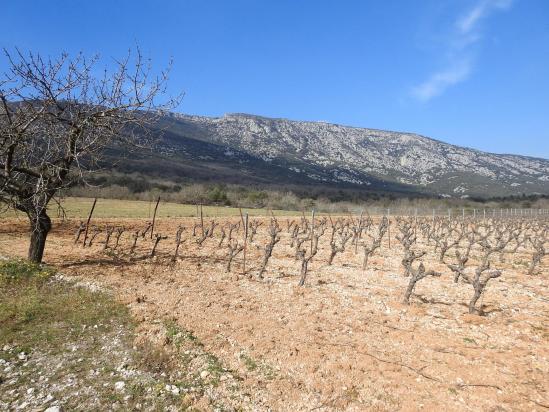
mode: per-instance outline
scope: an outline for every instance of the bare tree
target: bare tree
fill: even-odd
[[[441,273],[432,270],[426,271],[425,267],[422,262],[417,269],[411,269],[411,274],[410,281],[404,296],[403,301],[406,304],[408,304],[411,295],[414,289],[417,282],[422,279],[428,276],[433,276],[437,277],[441,276]]]
[[[75,239],[74,243],[76,244],[78,243],[81,236],[84,232],[86,227],[83,222],[84,221],[80,221],[79,226],[76,231],[75,235]]]
[[[117,227],[116,230],[115,239],[115,243],[113,247],[113,249],[117,249],[119,244],[120,239],[125,230],[124,227]]]
[[[163,240],[167,239],[167,236],[163,236],[160,234],[156,233],[154,236],[153,242],[153,246],[151,250],[150,256],[151,258],[155,256],[157,247],[160,241]]]
[[[286,219],[286,228],[288,233],[291,233],[292,229],[293,226],[296,225],[296,222],[293,220]]]
[[[223,242],[226,237],[226,231],[224,226],[220,227],[221,236],[218,245],[219,248],[221,246]]]
[[[213,237],[214,232],[216,227],[218,226],[218,223],[213,220],[212,220],[210,224],[210,227],[203,230],[202,233],[196,241],[197,244],[201,247],[206,239],[209,238]]]
[[[310,234],[304,237],[297,237],[297,236],[293,239],[292,244],[295,245],[295,250],[294,257],[295,261],[300,259],[300,252],[304,243],[310,240],[312,235]]]
[[[162,111],[173,107],[179,99],[169,100],[164,104],[157,104],[157,98],[165,92],[167,72],[160,72],[156,76],[138,49],[133,60],[131,53],[124,59],[114,61],[114,71],[105,70],[102,75],[96,76],[99,61],[97,57],[89,59],[81,54],[71,58],[65,53],[56,58],[46,58],[38,54],[4,51],[8,69],[0,78],[0,202],[25,213],[30,221],[31,231],[28,258],[35,263],[42,261],[47,236],[52,226],[46,207],[58,191],[84,179],[88,173],[98,169],[105,148],[112,145],[144,143],[147,137],[148,125],[155,123]]]
[[[172,258],[172,262],[176,262],[177,258],[178,258],[180,245],[185,241],[182,237],[183,231],[185,230],[183,225],[179,225],[178,229],[176,232],[175,245],[176,243],[174,254]]]
[[[454,273],[454,283],[458,283],[460,277],[463,276],[466,268],[465,266],[469,259],[469,249],[467,249],[466,253],[462,255],[457,249],[455,253],[457,261],[457,265],[447,264],[448,268]]]
[[[543,257],[547,254],[547,250],[546,250],[544,245],[546,241],[544,237],[537,238],[539,239],[535,239],[529,238],[530,242],[534,248],[534,250],[527,274],[529,275],[533,275],[535,271],[535,267],[540,264]]]
[[[314,233],[311,232],[312,244],[312,248],[305,248],[298,250],[297,255],[299,260],[301,260],[301,268],[299,286],[304,286],[306,278],[308,271],[308,265],[310,261],[314,258],[318,251],[318,245],[320,237],[324,235],[326,228],[325,224],[321,224],[316,228]]]
[[[134,252],[137,246],[137,242],[140,235],[139,229],[132,234],[133,240],[132,245],[130,249],[130,254],[131,256]]]
[[[448,234],[442,237],[444,238],[440,241],[439,246],[439,263],[443,263],[447,252],[452,248],[458,245],[461,239],[459,236],[457,239],[451,240],[450,239],[451,234]]]
[[[330,244],[331,250],[328,260],[328,265],[332,265],[334,259],[337,254],[345,251],[346,245],[349,240],[353,237],[353,232],[349,231],[344,228],[342,228],[336,231],[334,227],[331,236]],[[337,232],[337,238],[334,236]]]
[[[256,234],[258,229],[263,223],[257,220],[253,220],[250,222],[249,229],[250,227],[249,236],[249,240],[251,244]]]
[[[153,222],[149,221],[146,226],[144,230],[141,233],[141,237],[144,238],[145,238],[148,232],[151,231],[152,234],[152,223]]]
[[[229,243],[233,238],[233,231],[237,230],[236,231],[238,232],[240,228],[240,221],[234,224],[230,222],[229,223],[229,231],[228,235],[227,240]]]
[[[265,252],[263,262],[258,274],[259,278],[262,279],[264,274],[266,270],[267,263],[271,256],[275,245],[281,240],[279,235],[282,230],[279,225],[277,220],[273,217],[270,222],[269,231],[270,238],[269,239],[269,243],[265,245]]]
[[[501,272],[497,270],[490,270],[490,263],[487,256],[485,257],[482,262],[480,266],[476,269],[473,278],[462,272],[462,277],[465,281],[473,286],[474,290],[474,294],[469,304],[469,313],[473,314],[481,312],[476,309],[476,304],[478,300],[481,296],[485,289],[489,280],[501,276]]]
[[[103,250],[105,250],[109,248],[109,242],[112,235],[113,234],[115,229],[114,226],[107,226],[106,231],[106,236],[103,248]]]
[[[405,255],[401,262],[401,263],[405,270],[405,276],[407,277],[411,275],[412,275],[412,266],[415,260],[416,260],[424,256],[427,253],[424,251],[416,252],[416,251],[409,249],[405,250]]]
[[[373,237],[370,233],[369,236],[372,240],[372,244],[368,245],[364,240],[363,245],[364,255],[362,267],[364,271],[366,269],[369,257],[376,249],[380,248],[382,240],[384,236],[388,229],[388,219],[385,217],[383,217],[378,227],[377,235]]]
[[[94,225],[92,228],[92,234],[90,238],[88,243],[88,247],[91,247],[96,237],[101,233],[101,229],[98,227]],[[85,244],[84,245],[85,247]]]
[[[162,234],[157,233],[156,232],[152,241],[153,242],[153,246],[151,250],[151,255],[150,253],[149,257],[154,257],[156,254],[156,249],[161,240],[167,239],[169,237],[165,236],[160,235]]]
[[[231,272],[231,265],[233,260],[239,253],[243,251],[244,247],[243,245],[239,245],[239,243],[236,239],[232,239],[232,240],[228,242],[228,259],[226,268],[227,272]]]

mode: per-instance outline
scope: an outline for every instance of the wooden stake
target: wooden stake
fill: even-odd
[[[244,217],[242,211],[241,207],[240,209],[239,207],[239,211],[241,219],[242,226],[244,229],[245,224]]]
[[[203,237],[204,235],[204,230],[203,213],[203,208],[201,203],[200,206],[200,215],[201,233]]]
[[[388,225],[388,245],[389,249],[391,248],[391,244],[390,239],[391,239],[390,228],[390,210],[388,207],[387,211]]]
[[[312,255],[313,247],[314,229],[314,227],[315,211],[313,207],[312,212],[311,230],[311,242],[310,247],[311,253]]]
[[[417,224],[418,214],[418,210],[419,209],[415,208],[414,215],[414,220],[415,224],[414,225],[414,236],[417,237]]]
[[[361,210],[359,219],[357,229],[360,230],[362,224],[363,214],[363,210]],[[358,243],[360,235],[360,234],[355,235],[357,236],[355,240],[355,248],[354,253],[356,254],[358,251]],[[357,231],[356,233],[358,233]]]
[[[157,199],[156,204],[154,210],[152,224],[150,237],[151,239],[153,238],[153,234],[154,230],[155,222],[157,211],[158,206],[160,201],[160,195]]]
[[[84,237],[83,246],[85,247],[88,234],[88,230],[89,226],[94,210],[97,200],[97,198],[94,198],[94,201],[90,211],[88,217],[86,225],[85,233]]]
[[[244,238],[243,257],[243,274],[247,273],[246,272],[246,254],[247,248],[248,228],[248,213],[245,214],[244,225]]]

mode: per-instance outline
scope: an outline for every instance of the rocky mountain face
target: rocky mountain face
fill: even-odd
[[[452,197],[473,196],[499,196],[526,193],[549,193],[549,160],[524,156],[494,154],[456,146],[415,134],[351,127],[321,122],[296,121],[268,118],[245,114],[230,114],[217,118],[176,114],[172,114],[163,118],[158,126],[165,131],[158,149],[170,164],[183,168],[173,172],[195,178],[203,174],[214,180],[282,184],[288,183],[375,190],[420,192]]]

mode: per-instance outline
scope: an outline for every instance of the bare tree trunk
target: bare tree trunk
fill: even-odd
[[[417,282],[418,281],[413,278],[412,278],[409,283],[403,299],[403,302],[407,304],[408,302],[409,304],[409,300]]]
[[[300,277],[299,286],[304,286],[306,279],[308,268],[308,259],[303,259],[302,264]]]
[[[335,257],[337,253],[337,250],[333,249],[332,250],[329,257],[328,261],[328,265],[332,265],[333,261],[333,260]]]
[[[476,304],[482,293],[482,290],[480,289],[475,288],[475,291],[473,296],[470,302],[468,307],[469,311],[470,314],[474,314],[477,313],[476,306]]]
[[[367,252],[365,248],[363,261],[362,268],[364,270],[365,270],[367,266],[369,255],[370,254],[368,250]]]
[[[31,262],[38,263],[42,262],[47,236],[52,227],[51,220],[45,211],[38,214],[28,213],[31,226],[30,243],[28,254],[28,258]]]

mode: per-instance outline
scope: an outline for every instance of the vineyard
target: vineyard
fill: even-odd
[[[159,320],[168,319],[193,332],[243,381],[255,410],[389,410],[413,408],[463,410],[543,410],[549,407],[549,293],[548,274],[549,215],[541,213],[497,213],[491,211],[437,215],[389,212],[377,214],[274,216],[252,217],[245,213],[229,217],[205,217],[137,219],[121,218],[57,219],[46,249],[45,260],[66,275],[112,289],[138,319],[144,335],[161,342],[164,335]],[[1,220],[1,254],[25,255],[27,224],[16,219]]]

